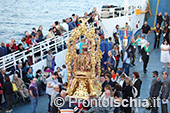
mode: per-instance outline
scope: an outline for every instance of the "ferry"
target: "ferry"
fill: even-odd
[[[65,56],[67,52],[67,48],[65,48],[65,43],[70,37],[72,33],[72,31],[70,31],[63,34],[65,36],[59,36],[44,40],[44,41],[38,43],[38,45],[36,46],[23,51],[24,52],[19,52],[17,51],[15,52],[2,57],[0,57],[0,68],[4,68],[7,72],[7,74],[11,74],[10,78],[13,79],[13,75],[11,75],[13,69],[16,67],[18,61],[21,61],[22,59],[26,60],[28,56],[32,56],[32,60],[33,64],[31,66],[33,70],[33,75],[36,75],[36,72],[39,68],[43,71],[47,64],[46,61],[47,51],[51,49],[53,53],[53,56],[55,56],[56,67],[61,67],[64,63],[65,65]],[[128,22],[128,23],[131,28],[133,32],[133,36],[137,36],[136,35],[140,30],[145,20],[145,15],[149,10],[150,0],[138,0],[129,5],[127,0],[125,0],[125,4],[124,6],[120,6],[113,4],[108,5],[103,5],[99,8],[98,9],[98,13],[100,18],[101,19],[96,21],[98,26],[97,27],[101,26],[104,31],[105,35],[105,37],[112,37],[113,39],[113,31],[116,25],[119,24],[120,28],[121,28],[125,27],[125,23]],[[21,109],[25,112],[19,112],[19,108],[15,113],[22,113],[27,112],[26,109]],[[141,72],[141,64],[136,64],[140,67],[135,70]],[[42,109],[41,108],[37,108],[39,112],[37,113],[44,113]],[[145,77],[149,77],[146,75],[142,75],[142,79],[147,80]],[[152,82],[150,82],[152,77],[147,78],[149,79],[147,85]],[[36,53],[40,52],[40,56],[35,56]],[[147,97],[149,95],[145,94],[142,94],[143,97]],[[157,51],[152,53],[155,55],[159,52]],[[149,91],[144,89],[144,87],[140,90],[145,91]],[[163,71],[157,67],[155,68],[159,70],[159,71]],[[151,34],[149,35],[154,36],[152,32]],[[144,84],[142,84],[146,87],[149,87]],[[48,102],[43,100],[46,104]],[[24,107],[29,108],[28,106],[24,106]],[[155,0],[150,1],[155,2]],[[41,98],[45,98],[47,97],[43,97]],[[152,44],[150,45],[153,45],[153,41]],[[156,60],[154,61],[157,61],[157,57]],[[54,43],[49,43],[52,42]],[[134,69],[136,68],[131,68]],[[150,69],[153,71],[151,68]],[[23,106],[19,107],[20,108]]]

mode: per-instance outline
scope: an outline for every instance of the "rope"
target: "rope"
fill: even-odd
[[[158,8],[159,4],[159,0],[157,0],[157,6],[155,15],[154,26],[152,27],[155,27],[157,16]]]

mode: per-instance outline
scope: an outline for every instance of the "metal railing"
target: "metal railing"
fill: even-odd
[[[70,32],[65,32],[63,35],[65,36],[57,36],[53,38],[47,39],[46,39],[43,41],[38,43],[38,45],[27,49],[21,52],[17,51],[14,52],[10,54],[8,54],[2,57],[0,57],[0,68],[9,69],[16,66],[18,61],[24,61],[30,57],[31,57],[32,62],[32,66],[33,65],[38,62],[42,60],[47,56],[48,52],[48,50],[52,50],[53,54],[55,54],[59,52],[60,51],[64,50],[65,42],[71,35],[72,31],[68,31]]]

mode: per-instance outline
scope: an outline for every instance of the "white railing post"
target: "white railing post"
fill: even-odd
[[[35,47],[32,47],[31,50],[32,50],[31,55],[32,53],[31,57],[32,55],[32,64],[36,63],[35,62],[34,53],[34,49],[33,48]]]
[[[13,58],[12,62],[14,63],[14,68],[16,66],[15,55],[15,53],[12,53]]]
[[[5,67],[5,65],[6,59],[5,61],[6,56],[5,56],[1,59],[3,59],[3,67],[6,71]]]

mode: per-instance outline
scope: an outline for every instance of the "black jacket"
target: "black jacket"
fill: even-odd
[[[19,75],[18,76],[18,78],[21,78],[20,70],[18,68],[15,70],[15,74]],[[22,74],[22,80],[24,80],[25,74],[25,73],[21,68]]]
[[[157,14],[157,24],[158,22],[161,27],[161,24],[163,20],[163,19],[162,15],[158,16]]]
[[[109,83],[105,80],[103,84],[102,85],[102,92],[104,92],[104,89],[106,85],[107,84]]]
[[[141,96],[140,95],[140,91],[142,82],[139,78],[134,84],[134,87],[138,90],[138,94],[137,97]]]
[[[5,95],[9,95],[13,93],[12,83],[8,81],[7,81],[5,82],[4,82],[3,86],[3,90]]]
[[[4,78],[1,72],[0,73],[0,82],[3,87],[4,82]],[[7,76],[6,73],[5,76]]]
[[[130,97],[133,97],[132,90],[132,86],[129,85],[127,86],[123,89],[123,98],[126,99],[130,99]]]
[[[149,60],[149,56],[145,50],[144,47],[143,47],[141,51],[142,59],[144,61]]]
[[[52,109],[51,111],[53,112],[51,113],[58,113],[59,109],[59,108],[55,106],[54,101],[52,107],[51,105]],[[59,93],[56,97],[61,97]],[[60,102],[61,102],[61,101],[60,100]]]

